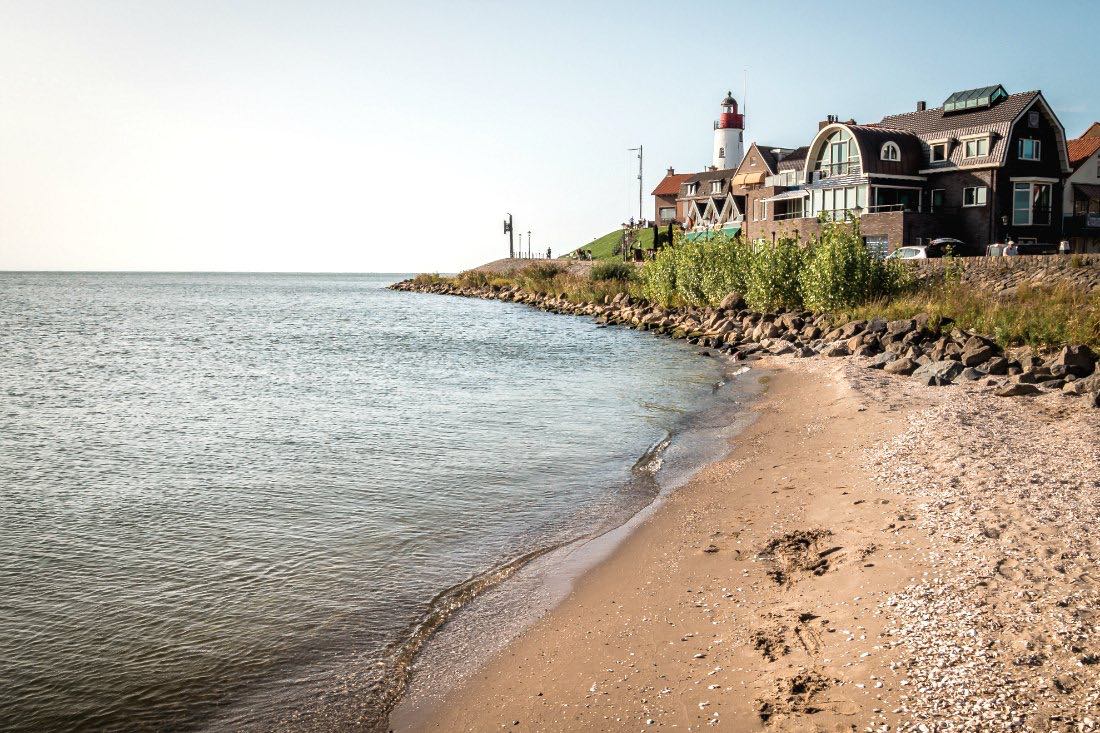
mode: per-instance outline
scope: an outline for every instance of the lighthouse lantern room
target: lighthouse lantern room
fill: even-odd
[[[743,158],[743,142],[744,118],[742,114],[738,113],[738,104],[730,91],[721,103],[722,112],[718,120],[714,124],[713,166],[720,170],[733,169],[737,167]]]

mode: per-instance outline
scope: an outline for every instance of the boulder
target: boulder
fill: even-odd
[[[1100,372],[1099,372],[1088,377],[1077,379],[1072,382],[1067,383],[1065,387],[1071,387],[1076,394],[1100,394]]]
[[[1001,356],[994,356],[979,366],[979,370],[985,374],[997,376],[1007,374],[1009,364],[1008,360]]]
[[[1097,357],[1088,346],[1082,345],[1074,346],[1070,345],[1063,348],[1054,359],[1051,366],[1061,367],[1065,373],[1072,374],[1078,377],[1085,377],[1093,373],[1097,361]]]
[[[865,366],[872,369],[882,369],[887,365],[897,360],[899,358],[894,354],[889,352],[885,352],[876,356],[866,363]]]
[[[910,332],[916,329],[916,321],[912,319],[902,319],[888,322],[885,329],[886,333],[892,336],[901,336]]]
[[[971,381],[976,381],[982,378],[984,375],[973,367],[967,367],[960,373],[959,378]]]
[[[1036,395],[1040,393],[1040,389],[1036,386],[1032,384],[1020,383],[1015,383],[1007,385],[996,390],[994,394],[1001,397],[1026,396]]]
[[[891,374],[906,375],[910,375],[917,371],[919,364],[913,360],[908,358],[901,358],[886,364],[883,368],[884,371]]]
[[[842,342],[837,342],[828,346],[825,350],[820,353],[827,357],[838,357],[849,356],[851,352],[847,345]]]
[[[719,305],[719,310],[740,310],[744,308],[746,304],[742,295],[737,292],[732,292],[725,296]]]
[[[989,344],[981,340],[976,337],[972,337],[967,343],[961,354],[961,362],[967,367],[976,367],[992,359],[996,354],[995,349]]]
[[[928,386],[945,386],[951,384],[960,375],[964,368],[960,362],[952,360],[941,360],[939,361],[932,361],[913,372],[912,378]]]

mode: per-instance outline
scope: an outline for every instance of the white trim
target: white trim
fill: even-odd
[[[988,132],[976,133],[972,133],[964,135],[959,135],[958,140],[963,141],[975,139],[986,138],[990,138],[994,135],[992,131],[986,131]]]
[[[1041,102],[1048,117],[1056,123],[1056,132],[1060,132],[1060,137],[1056,135],[1063,173],[1070,173],[1073,169],[1069,166],[1067,140],[1065,129],[1060,120],[1047,102],[1043,94],[1039,91],[1034,102],[1023,109],[1012,122],[1010,126],[1010,135],[1024,115],[1033,109],[1035,102]],[[1006,145],[1005,160],[1006,162],[1010,146]]]
[[[899,186],[873,183],[869,184],[875,188],[883,188],[903,190],[921,190],[920,186]]]
[[[1004,163],[981,163],[983,164],[956,166],[949,166],[925,169],[917,171],[921,174],[935,174],[958,171],[973,170],[994,169],[1003,167]]]
[[[893,174],[873,173],[867,173],[864,175],[868,178],[887,178],[903,180],[921,181],[925,181],[928,179],[924,176],[898,175]],[[944,169],[935,169],[936,173],[941,171]]]
[[[980,208],[988,205],[989,193],[988,186],[968,186],[963,188],[962,207],[965,208]],[[975,203],[967,204],[966,201],[966,191],[971,190],[975,191],[974,197]],[[978,203],[978,191],[980,190],[984,192],[984,200]]]
[[[1013,183],[1020,182],[1045,183],[1059,183],[1061,179],[1046,177],[1022,176],[1024,177],[1010,177],[1009,181]]]
[[[944,138],[924,141],[930,146],[938,144],[942,144],[949,145],[956,138],[952,137],[948,137]]]
[[[880,147],[880,159],[884,161],[896,162],[900,162],[901,156],[900,146],[894,141],[887,141]],[[887,157],[887,151],[889,150],[894,154],[890,157]]]

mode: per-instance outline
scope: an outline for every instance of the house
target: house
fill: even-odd
[[[1072,170],[1065,183],[1063,196],[1064,234],[1074,252],[1100,252],[1100,121],[1092,125],[1082,136],[1068,143],[1069,164]]]
[[[919,101],[914,112],[885,116],[880,122],[860,125],[831,116],[821,123],[790,185],[777,185],[753,203],[749,238],[766,240],[789,236],[814,237],[820,231],[819,218],[842,219],[850,215],[859,218],[866,243],[885,253],[905,244],[916,244],[939,237],[959,238],[976,254],[995,241],[1058,242],[1061,234],[1062,180],[1070,169],[1064,129],[1039,90],[1009,95],[1001,85],[954,92],[936,109]]]
[[[686,205],[677,201],[681,186],[693,174],[676,174],[673,168],[669,167],[666,175],[652,192],[654,199],[655,222],[659,225],[664,226],[671,223],[682,223],[685,219]]]
[[[739,231],[742,214],[734,195],[733,180],[736,174],[736,169],[712,169],[691,176],[682,183],[677,201],[684,207],[685,214],[682,223],[685,230],[699,232],[703,231],[720,230],[732,235]]]

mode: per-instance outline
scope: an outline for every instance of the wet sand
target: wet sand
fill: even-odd
[[[599,565],[578,579],[567,599],[434,705],[399,708],[390,723],[396,731],[599,731],[720,728],[734,731],[1099,730],[1100,647],[1094,639],[1100,605],[1096,568],[1100,547],[1089,527],[1100,509],[1100,415],[1057,393],[1028,400],[1007,400],[978,389],[931,388],[860,367],[855,360],[765,361],[775,371],[767,392],[754,406],[759,418],[734,440],[730,456],[701,470]]]
[[[892,708],[893,685],[876,687],[877,677],[887,677],[891,655],[878,646],[884,623],[875,603],[919,573],[919,534],[898,521],[896,499],[871,483],[860,466],[863,449],[901,429],[903,412],[874,406],[837,375],[829,379],[782,370],[773,377],[767,393],[754,407],[760,414],[727,458],[703,469],[599,566],[582,577],[564,602],[431,709],[399,712],[391,723],[394,730],[481,731],[504,727],[519,730],[636,730],[669,727],[696,729],[716,724],[738,731],[813,715],[811,726],[840,727],[878,717],[874,710]]]

